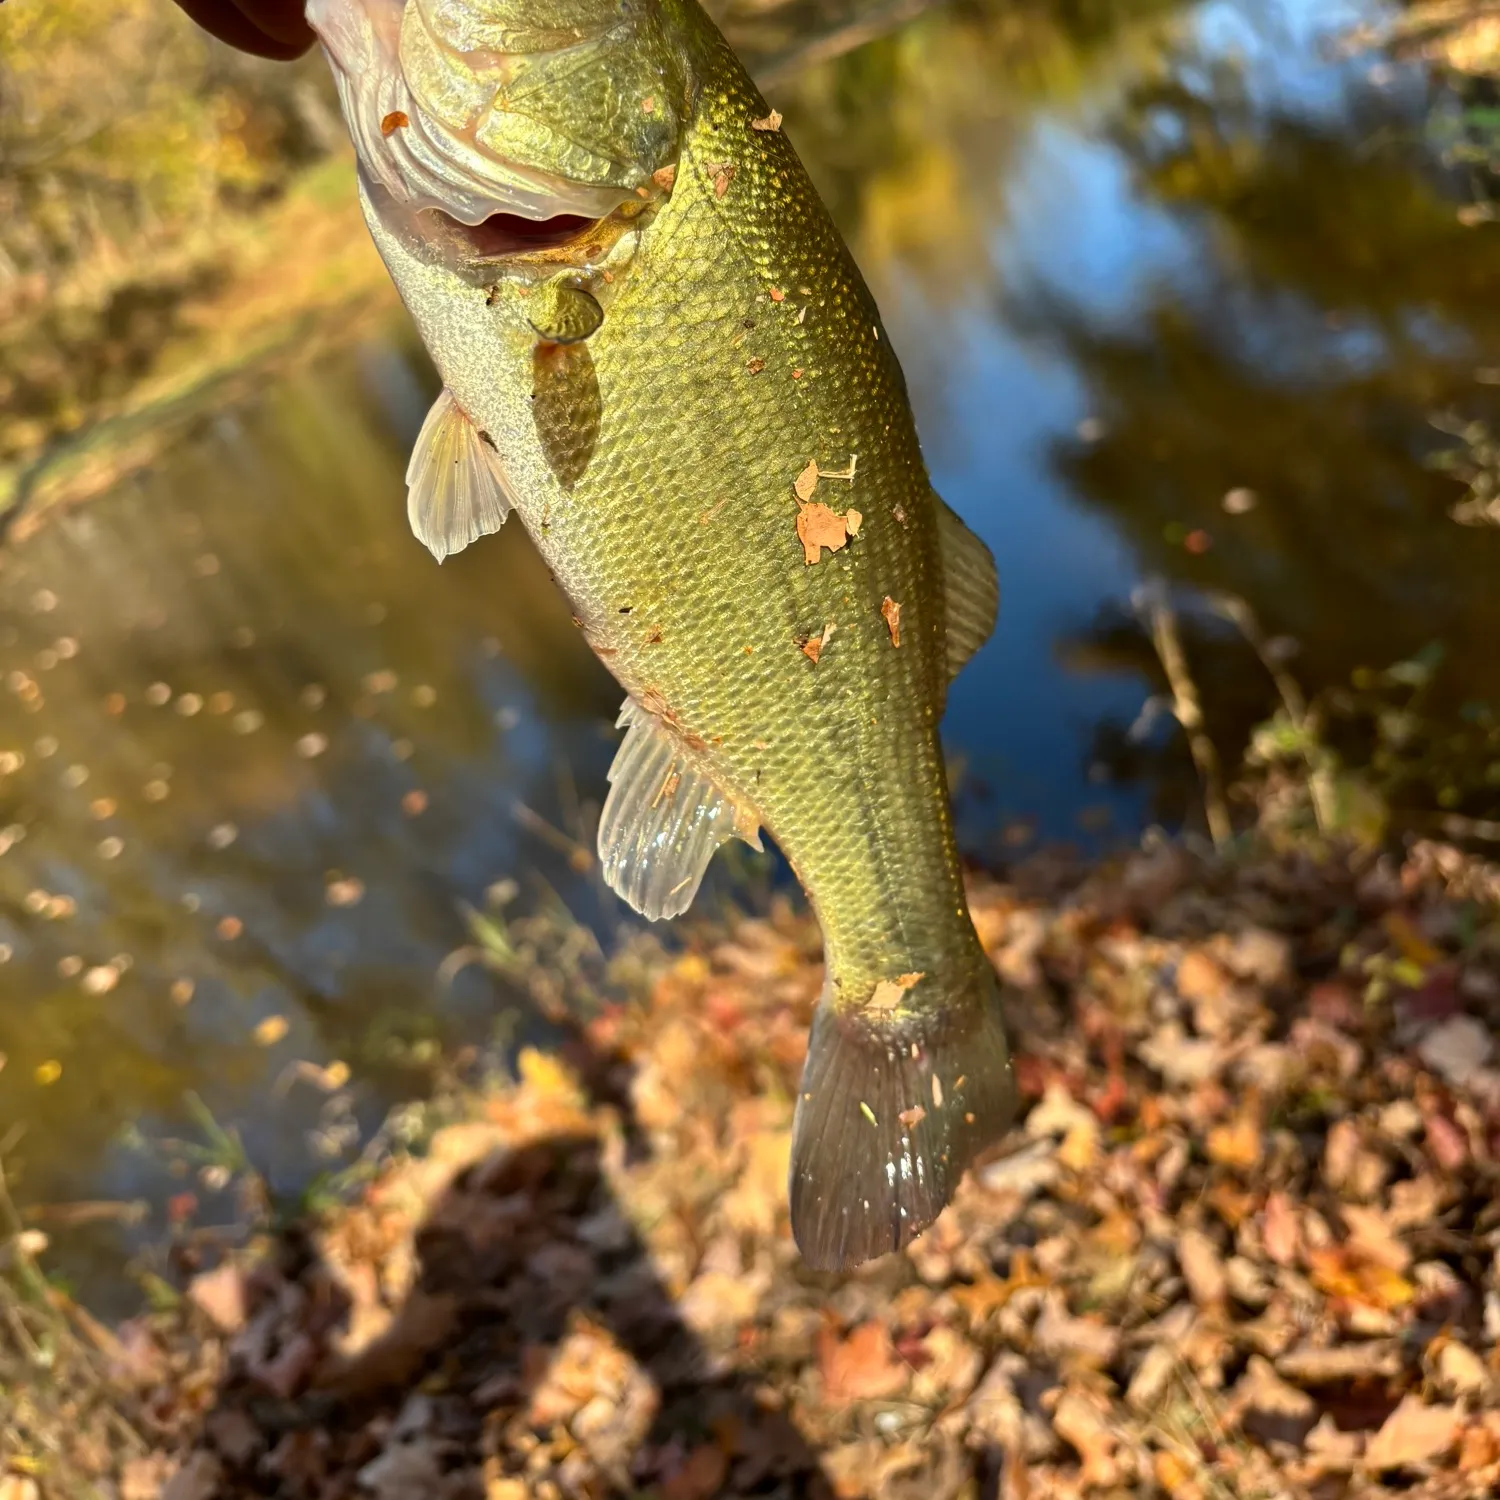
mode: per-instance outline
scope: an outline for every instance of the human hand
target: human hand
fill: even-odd
[[[303,0],[176,0],[177,4],[199,25],[224,42],[242,51],[278,60],[290,60],[300,56],[310,48],[316,38],[304,19]]]

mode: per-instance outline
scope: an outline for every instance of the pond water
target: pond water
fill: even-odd
[[[1393,808],[1493,820],[1500,802],[1500,528],[1457,524],[1463,485],[1435,468],[1459,425],[1492,421],[1500,378],[1500,232],[1473,206],[1487,179],[1450,149],[1465,127],[1463,100],[1416,68],[1338,56],[1330,39],[1369,13],[1313,0],[1282,6],[1083,0],[1029,9],[989,0],[941,9],[776,7],[728,17],[865,269],[902,356],[936,486],[994,549],[1003,588],[999,630],[954,686],[945,723],[966,851],[993,860],[1029,837],[1107,842],[1200,816],[1181,737],[1148,710],[1160,677],[1130,600],[1143,578],[1164,576],[1185,592],[1184,629],[1211,728],[1230,764],[1273,704],[1271,682],[1245,640],[1191,600],[1218,589],[1246,600],[1304,691],[1364,705]],[[0,1144],[23,1204],[110,1200],[146,1205],[133,1223],[107,1214],[57,1232],[58,1265],[101,1306],[128,1302],[127,1256],[162,1233],[169,1211],[222,1220],[234,1207],[168,1140],[199,1133],[185,1099],[196,1094],[282,1193],[343,1159],[392,1103],[422,1091],[435,1053],[493,1037],[505,986],[477,969],[447,983],[443,959],[468,940],[462,906],[513,880],[516,910],[558,900],[608,945],[629,917],[584,868],[621,695],[588,652],[518,526],[438,568],[406,531],[401,473],[436,380],[397,313],[338,352],[262,383],[250,399],[204,411],[152,468],[10,548],[0,578]]]

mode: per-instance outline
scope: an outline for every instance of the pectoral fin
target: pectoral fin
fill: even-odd
[[[509,515],[510,502],[498,456],[445,387],[434,403],[419,433],[407,470],[408,515],[412,530],[439,562],[485,535],[497,531]]]
[[[989,637],[996,623],[999,600],[998,580],[994,560],[987,546],[940,497],[936,497],[939,540],[943,561],[946,614],[947,659],[950,681]]]
[[[716,848],[736,834],[758,849],[762,848],[756,826],[689,758],[678,738],[658,717],[627,698],[616,726],[627,730],[609,773],[610,788],[601,819],[597,846],[606,883],[648,921],[676,916],[688,909]]]

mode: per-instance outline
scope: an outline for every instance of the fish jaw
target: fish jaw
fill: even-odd
[[[498,214],[538,221],[564,216],[602,218],[628,199],[652,195],[654,174],[676,159],[681,121],[691,99],[682,58],[662,33],[656,6],[645,0],[482,0],[308,0],[307,19],[323,45],[362,169],[384,192],[389,211],[437,210],[463,225],[476,226]]]

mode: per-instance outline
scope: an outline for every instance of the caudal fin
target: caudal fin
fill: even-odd
[[[1011,1124],[1015,1092],[994,977],[988,973],[975,985],[937,1005],[925,995],[922,1008],[890,1015],[836,1008],[826,992],[814,1016],[794,1125],[790,1186],[792,1230],[803,1259],[815,1270],[841,1270],[902,1248],[939,1216],[973,1155],[996,1141]]]

